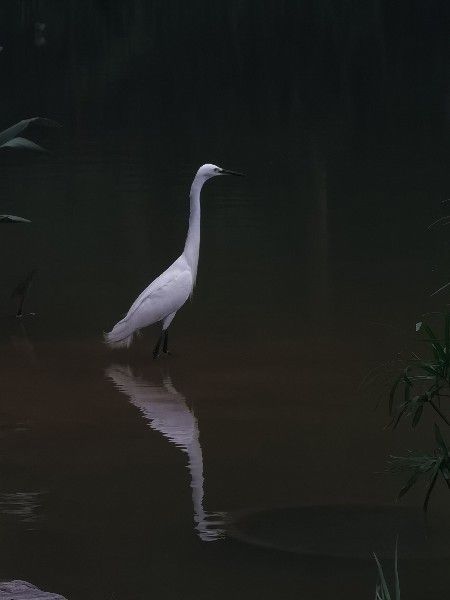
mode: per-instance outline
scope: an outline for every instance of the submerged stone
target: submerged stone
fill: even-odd
[[[305,555],[331,557],[372,559],[372,551],[382,558],[392,557],[397,535],[399,540],[399,557],[410,559],[425,559],[450,558],[450,524],[440,519],[434,524],[425,520],[422,511],[408,507],[385,506],[331,505],[329,506],[302,506],[249,511],[230,517],[226,529],[229,536],[238,540],[262,547]]]
[[[62,595],[43,591],[30,583],[20,580],[14,580],[7,582],[0,582],[0,600],[66,600]]]

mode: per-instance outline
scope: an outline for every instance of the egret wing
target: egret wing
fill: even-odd
[[[190,270],[185,270],[170,268],[159,281],[158,285],[150,285],[147,289],[145,294],[141,294],[140,302],[136,302],[130,310],[125,320],[132,320],[136,330],[162,320],[167,316],[177,311],[187,301],[192,289],[192,276]]]
[[[183,257],[181,256],[169,267],[146,287],[136,299],[131,306],[126,316],[130,316],[136,309],[149,295],[168,284],[172,280],[180,273],[184,272],[188,269],[187,264]]]

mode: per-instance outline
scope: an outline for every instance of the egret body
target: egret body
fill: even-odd
[[[200,196],[203,185],[210,178],[221,175],[241,175],[212,164],[205,164],[199,168],[191,186],[190,195],[190,209],[189,226],[184,249],[180,257],[147,287],[134,302],[125,317],[115,325],[111,331],[105,334],[105,340],[111,347],[129,347],[133,340],[134,335],[142,328],[158,322],[162,322],[162,331],[153,352],[154,359],[159,356],[161,345],[163,353],[168,353],[168,328],[178,311],[191,295],[195,284],[199,257],[200,237]]]

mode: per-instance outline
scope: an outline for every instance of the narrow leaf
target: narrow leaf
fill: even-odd
[[[436,295],[445,289],[450,286],[450,282],[447,283],[443,285],[432,293],[431,292],[430,297],[432,297]]]
[[[450,314],[447,310],[445,317],[445,337],[444,335],[445,343],[445,348],[447,356],[448,358],[450,347]]]
[[[397,600],[401,600],[400,583],[399,579],[398,566],[398,535],[396,539],[395,552],[394,568],[395,586],[395,599]]]
[[[416,483],[420,476],[420,473],[417,469],[414,473],[402,488],[399,493],[398,495],[398,499],[399,499],[407,493],[413,486]]]
[[[3,214],[4,215],[0,215],[0,223],[6,223],[4,224],[13,223],[30,223],[31,221],[27,219],[13,215]]]
[[[446,360],[445,352],[443,347],[439,340],[430,326],[423,322],[422,328],[428,335],[430,339],[424,341],[431,341],[433,350],[436,360]]]
[[[379,581],[381,588],[382,593],[385,600],[391,600],[391,597],[387,585],[384,574],[383,569],[375,553],[373,555],[377,565],[379,578]]]
[[[405,404],[398,414],[393,423],[393,428],[395,429],[398,425],[400,421],[401,418],[404,414],[408,408],[407,404],[406,406]]]
[[[405,405],[409,405],[410,403],[410,393],[412,385],[411,383],[407,382],[406,382],[404,390],[404,399]]]
[[[422,404],[420,404],[416,410],[412,421],[412,427],[415,428],[419,422],[423,412],[424,405]]]
[[[445,224],[446,222],[446,221],[450,220],[450,218],[447,214],[446,216],[441,217],[436,220],[430,224],[427,228],[429,230],[435,226],[441,224]]]
[[[396,391],[399,385],[402,380],[402,376],[399,376],[397,380],[394,383],[390,391],[389,402],[389,414],[391,415],[392,413],[393,407]]]
[[[435,422],[434,426],[434,430],[435,436],[436,441],[444,453],[448,455],[448,449],[445,441],[443,437],[437,424]]]
[[[439,464],[441,463],[438,463],[435,469],[424,501],[423,508],[423,510],[426,514],[428,507],[429,501],[437,479],[439,472]]]
[[[25,119],[19,122],[5,130],[0,133],[0,146],[1,146],[13,139],[16,138],[28,128],[31,127],[35,129],[39,127],[44,128],[50,128],[61,127],[58,123],[52,120],[46,118],[38,117],[34,117],[29,119]]]
[[[47,152],[47,150],[41,146],[25,138],[17,137],[1,145],[0,149],[13,150],[23,150],[39,152]]]
[[[450,423],[446,417],[435,403],[430,399],[429,402],[430,404],[438,415],[442,418],[445,423],[450,426]]]
[[[441,467],[441,472],[447,484],[447,486],[450,482],[450,471],[448,467],[448,463],[446,464],[442,464]]]

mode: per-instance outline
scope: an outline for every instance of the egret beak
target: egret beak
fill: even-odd
[[[241,173],[240,173],[225,169],[221,169],[220,174],[225,175],[242,176],[244,175]]]

